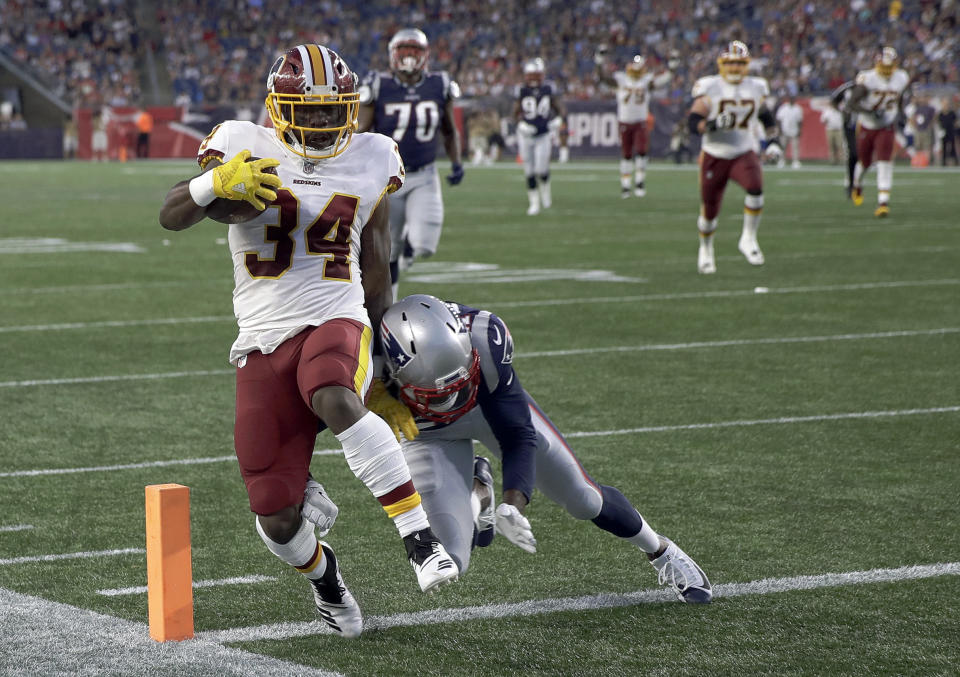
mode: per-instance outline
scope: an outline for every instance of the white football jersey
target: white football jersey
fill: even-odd
[[[866,129],[880,129],[893,125],[896,119],[898,111],[898,101],[909,84],[911,78],[904,69],[896,69],[890,78],[883,77],[874,69],[859,71],[856,77],[855,84],[864,86],[869,94],[860,102],[861,106],[873,111],[884,111],[881,119],[869,114],[859,114],[859,123]]]
[[[617,84],[617,122],[626,123],[647,122],[649,110],[650,87],[655,75],[646,72],[638,78],[634,78],[624,71],[617,71],[612,75]]]
[[[377,133],[354,134],[346,151],[335,157],[309,163],[288,151],[277,139],[274,130],[249,122],[229,120],[216,127],[200,146],[197,160],[203,168],[213,156],[225,162],[242,150],[249,149],[253,157],[279,159],[278,174],[283,183],[276,200],[256,219],[228,226],[228,240],[234,267],[234,310],[240,333],[230,351],[230,361],[237,365],[244,355],[257,349],[266,355],[308,326],[316,326],[334,318],[350,318],[369,325],[359,267],[361,231],[384,195],[402,186],[404,168],[395,141]]]
[[[695,82],[692,92],[694,99],[705,96],[710,109],[706,120],[715,119],[720,112],[727,111],[734,113],[736,117],[736,125],[731,129],[706,132],[702,138],[702,150],[716,158],[731,159],[757,148],[757,137],[753,129],[753,125],[769,94],[769,87],[765,78],[747,76],[738,84],[729,83],[718,74],[701,78]]]

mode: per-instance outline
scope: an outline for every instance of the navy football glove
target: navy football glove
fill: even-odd
[[[464,170],[462,164],[453,164],[451,168],[451,174],[447,175],[446,178],[447,182],[451,185],[458,185],[462,180],[464,176]]]

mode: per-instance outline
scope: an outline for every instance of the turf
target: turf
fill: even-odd
[[[716,237],[717,275],[696,275],[696,172],[692,167],[651,166],[647,198],[620,200],[615,162],[554,166],[552,209],[528,218],[523,177],[515,165],[470,169],[460,187],[444,187],[446,219],[437,257],[415,265],[401,285],[401,294],[423,292],[490,309],[508,322],[517,347],[515,365],[525,386],[565,433],[593,478],[620,488],[652,523],[695,557],[716,584],[960,561],[957,489],[960,484],[960,275],[960,173],[896,169],[891,218],[874,219],[872,173],[863,208],[844,202],[840,169],[767,170],[760,240],[768,263],[752,268],[737,251],[743,191],[729,188]],[[203,580],[259,574],[276,581],[196,590],[196,626],[200,633],[315,619],[303,580],[267,552],[255,532],[234,460],[65,474],[24,474],[29,471],[229,457],[232,453],[233,382],[226,356],[234,336],[227,226],[207,221],[179,234],[162,230],[156,217],[167,188],[194,171],[189,163],[0,163],[2,318],[0,396],[0,526],[30,525],[0,532],[0,558],[144,547],[144,485],[174,481],[191,487],[194,579]],[[528,512],[540,549],[530,557],[502,540],[476,553],[464,579],[430,597],[419,592],[395,530],[338,454],[316,455],[312,466],[342,510],[330,539],[367,619],[394,619],[349,644],[327,634],[242,642],[243,649],[310,667],[353,675],[636,675],[953,674],[960,661],[960,578],[950,576],[717,599],[708,609],[665,603],[402,626],[392,622],[416,612],[654,589],[657,577],[637,550],[586,523],[578,523],[537,493]],[[0,565],[0,587],[125,619],[146,622],[146,595],[102,596],[97,590],[146,584],[143,553],[106,557]],[[66,240],[81,251],[38,251],[42,238]],[[131,243],[137,252],[96,250],[95,243]],[[317,449],[336,449],[336,439],[323,433]]]

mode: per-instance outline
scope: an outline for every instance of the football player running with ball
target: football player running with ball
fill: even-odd
[[[445,180],[452,186],[458,185],[464,177],[459,133],[454,122],[453,103],[460,95],[459,87],[446,71],[428,72],[429,45],[426,35],[420,29],[408,28],[397,32],[389,41],[390,72],[369,72],[361,87],[359,131],[371,130],[390,137],[397,143],[408,174],[403,186],[390,196],[390,225],[391,237],[390,272],[395,297],[400,272],[416,260],[429,257],[436,253],[443,226],[444,206],[436,164],[438,131],[443,138],[444,148],[453,168]]]
[[[600,484],[589,476],[563,436],[523,387],[513,367],[514,344],[506,324],[492,313],[425,295],[411,295],[394,304],[382,317],[381,335],[389,370],[401,401],[383,399],[372,409],[386,418],[397,434],[404,433],[403,449],[432,525],[462,573],[468,569],[472,547],[489,545],[496,531],[528,553],[536,552],[536,541],[524,512],[535,487],[578,520],[591,520],[596,526],[640,548],[659,575],[659,583],[669,585],[682,602],[705,603],[712,601],[712,587],[701,568],[673,542],[655,532],[618,488]],[[477,440],[502,461],[502,501],[497,505],[489,461],[473,454],[473,440]]]
[[[513,116],[516,120],[517,142],[524,169],[529,203],[527,215],[535,215],[552,205],[550,181],[550,160],[552,149],[552,133],[562,133],[565,128],[565,108],[558,98],[555,86],[545,80],[545,63],[540,57],[527,62],[523,68],[524,83],[516,88]]]
[[[899,60],[896,50],[891,47],[885,47],[876,58],[874,68],[858,72],[854,86],[850,93],[849,107],[859,114],[856,140],[858,161],[854,169],[852,199],[854,205],[859,206],[863,203],[862,186],[863,176],[875,158],[877,167],[878,205],[874,213],[878,218],[889,216],[889,202],[893,179],[893,161],[895,146],[895,126],[897,119],[903,115],[904,100],[908,93],[910,77],[905,70],[898,68]]]
[[[373,375],[373,354],[380,349],[373,329],[392,300],[388,266],[389,243],[387,194],[401,187],[405,171],[394,141],[378,134],[355,134],[359,99],[356,77],[339,55],[322,45],[304,44],[289,50],[277,59],[268,75],[266,106],[274,128],[233,120],[218,125],[199,147],[198,160],[203,173],[172,187],[160,211],[160,225],[178,232],[210,216],[231,224],[227,235],[234,266],[234,310],[240,329],[229,356],[236,369],[235,448],[258,534],[272,553],[301,572],[310,582],[318,612],[333,632],[350,638],[361,634],[361,610],[344,584],[332,547],[316,537],[315,527],[323,537],[337,516],[337,508],[308,473],[320,420],[338,437],[351,470],[369,489],[398,528],[422,590],[457,579],[457,568],[432,532],[399,445],[389,426],[362,404],[369,391],[384,387]]]
[[[718,58],[718,75],[702,77],[693,86],[694,101],[689,113],[688,123],[691,133],[703,135],[699,170],[701,207],[697,224],[700,237],[698,272],[702,274],[716,273],[713,239],[723,196],[728,180],[733,180],[745,189],[743,227],[738,247],[751,265],[764,265],[764,256],[758,245],[757,235],[763,204],[761,161],[754,149],[757,141],[751,126],[756,119],[764,126],[766,138],[761,145],[767,158],[776,159],[782,157],[782,150],[775,139],[775,119],[766,106],[769,89],[766,79],[746,75],[750,58],[747,45],[734,40]]]

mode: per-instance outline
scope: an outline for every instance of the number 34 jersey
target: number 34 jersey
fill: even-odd
[[[355,134],[343,154],[308,164],[282,147],[273,130],[246,121],[227,121],[217,127],[201,145],[197,159],[202,168],[214,157],[225,161],[247,148],[254,157],[279,159],[278,174],[283,182],[276,199],[261,215],[247,222],[229,225],[228,240],[234,267],[234,310],[240,333],[230,352],[230,361],[237,365],[244,355],[257,349],[266,354],[308,326],[316,326],[334,318],[350,318],[369,325],[359,267],[361,231],[385,194],[401,187],[405,171],[394,141],[376,133]]]
[[[758,140],[754,128],[759,113],[769,95],[769,87],[765,78],[746,76],[739,84],[730,83],[718,75],[701,78],[695,82],[692,92],[693,98],[705,97],[709,105],[708,120],[713,120],[722,112],[733,112],[736,119],[734,128],[704,133],[702,141],[702,149],[711,156],[723,159],[731,159],[755,149]]]

